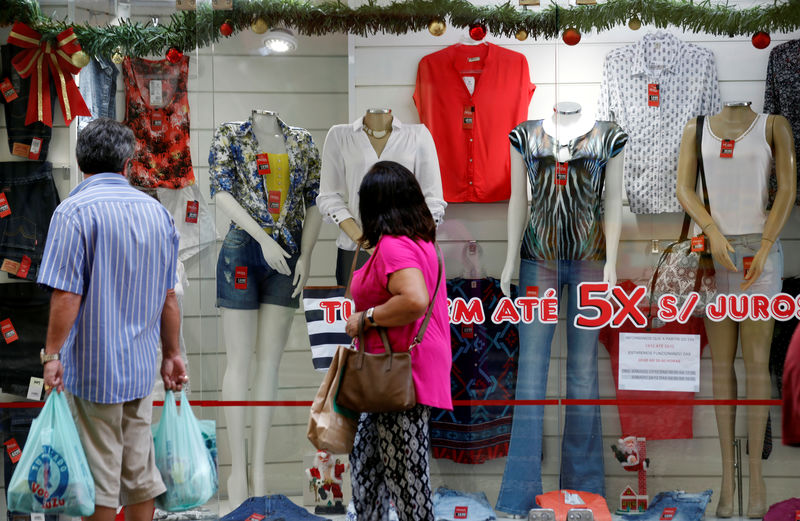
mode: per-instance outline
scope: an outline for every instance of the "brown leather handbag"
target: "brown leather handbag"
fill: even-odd
[[[365,352],[364,316],[361,317],[358,330],[359,342],[356,350],[347,349],[336,399],[337,405],[356,412],[394,412],[408,410],[416,405],[416,395],[412,375],[411,351],[421,342],[432,315],[432,308],[440,288],[443,266],[442,257],[438,245],[436,245],[438,265],[437,284],[420,328],[407,350],[393,351],[385,327],[376,327],[385,349],[384,353],[369,353]]]

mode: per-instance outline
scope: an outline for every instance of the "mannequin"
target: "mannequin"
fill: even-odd
[[[222,316],[227,362],[222,388],[222,400],[244,400],[269,401],[277,399],[278,371],[295,312],[293,307],[262,303],[257,310],[222,308]],[[299,256],[292,274],[286,259],[290,256],[229,192],[221,191],[215,195],[216,205],[234,222],[258,242],[267,265],[281,274],[292,277],[292,299],[300,295],[309,274],[311,255],[321,227],[321,216],[316,206],[306,208]],[[229,504],[233,509],[248,497],[247,477],[244,445],[246,420],[244,407],[226,407],[225,411],[231,456],[232,468],[228,483]],[[261,496],[267,493],[265,478],[265,450],[274,407],[254,407],[251,444],[252,470],[252,495]],[[287,153],[285,138],[277,120],[279,114],[269,111],[252,111],[252,129],[261,152],[273,154]],[[250,374],[252,354],[255,349],[255,377],[251,386],[241,380]]]
[[[553,115],[549,120],[524,122],[511,132],[511,194],[508,211],[508,249],[501,277],[501,289],[509,297],[512,274],[520,256],[520,296],[543,294],[551,287],[561,296],[561,288],[566,284],[570,295],[560,298],[561,306],[568,302],[568,324],[567,399],[592,399],[598,397],[597,366],[597,330],[579,329],[570,323],[576,312],[577,283],[598,282],[600,278],[612,285],[616,283],[616,261],[621,227],[623,147],[628,137],[614,122],[598,122],[583,114],[579,103],[563,102],[555,106]],[[542,491],[541,474],[541,449],[544,406],[515,407],[510,448],[496,509],[512,514],[524,516]],[[599,406],[568,406],[562,441],[560,487],[604,494],[605,488]],[[516,390],[518,399],[545,399],[550,352],[555,324],[520,323],[520,355]],[[572,223],[596,230],[575,241],[576,247],[560,244],[565,238],[554,230]],[[570,163],[566,181],[559,184],[555,162]],[[562,205],[571,209],[563,214],[550,209]],[[600,204],[604,210],[602,237],[599,220]],[[592,248],[580,249],[583,243],[593,243]],[[528,192],[536,199],[529,203]],[[600,189],[606,200],[600,201]],[[531,242],[539,249],[531,251]]]
[[[773,158],[778,184],[778,190],[773,206],[760,226],[761,239],[747,272],[733,261],[731,253],[738,252],[731,244],[734,236],[724,231],[732,225],[728,222],[717,222],[712,217],[715,212],[715,195],[709,180],[709,196],[712,215],[707,212],[695,189],[697,173],[696,133],[697,127],[695,118],[686,124],[682,138],[678,170],[677,195],[680,202],[706,235],[715,264],[718,283],[725,271],[739,273],[744,271],[744,278],[738,288],[729,288],[728,293],[741,293],[759,283],[772,252],[776,249],[779,235],[790,214],[796,191],[795,179],[796,163],[791,127],[783,116],[766,116],[765,137]],[[738,342],[741,341],[745,369],[746,399],[770,399],[771,387],[768,365],[774,320],[737,322],[727,318],[719,322],[704,320],[712,353],[713,394],[715,399],[737,399],[737,381],[733,366]],[[760,518],[768,511],[761,457],[768,411],[767,406],[748,406],[746,410],[749,445],[749,496],[747,517]],[[715,410],[720,440],[722,460],[722,481],[716,517],[732,517],[734,492],[734,431],[736,410],[734,405],[716,405]],[[720,113],[708,118],[703,140],[705,144],[709,127],[713,138],[737,140],[730,165],[735,169],[737,164],[736,150],[749,132],[752,139],[762,137],[751,133],[759,116],[750,107],[750,102],[727,102]],[[762,172],[745,170],[748,175],[764,177],[764,187],[769,171],[767,166]],[[779,291],[781,272],[770,276],[776,277]],[[704,157],[707,166],[710,157],[706,150]],[[705,166],[707,179],[710,167]]]

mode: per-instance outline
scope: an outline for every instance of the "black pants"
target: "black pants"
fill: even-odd
[[[45,344],[49,311],[50,293],[31,283],[9,283],[0,285],[0,322],[9,319],[18,339],[7,344],[4,340],[0,340],[0,388],[2,392],[26,397],[31,377],[43,377],[43,370],[39,356],[40,350]]]
[[[352,263],[355,253],[355,251],[353,251],[338,249],[337,253],[336,274],[336,281],[337,285],[346,286],[349,281],[351,273]],[[363,266],[369,258],[369,254],[365,250],[360,250],[358,259],[356,265],[356,269],[357,269]]]

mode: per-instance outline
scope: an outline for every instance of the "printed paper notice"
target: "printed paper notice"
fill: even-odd
[[[662,334],[620,333],[619,354],[619,390],[627,390],[699,392],[700,352],[700,335],[678,334]]]

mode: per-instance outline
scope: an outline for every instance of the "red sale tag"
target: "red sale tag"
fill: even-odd
[[[43,140],[37,137],[32,138],[32,139],[28,156],[28,159],[33,160],[38,160],[42,146]]]
[[[660,519],[660,521],[671,521],[676,513],[677,509],[676,507],[668,507],[663,510]]]
[[[734,153],[735,141],[728,139],[723,139],[721,143],[720,158],[732,158]]]
[[[269,158],[267,153],[257,154],[257,173],[261,175],[265,175],[270,174],[271,170],[270,169]]]
[[[648,84],[648,106],[653,107],[660,107],[660,91],[659,84]]]
[[[538,297],[539,293],[539,289],[538,286],[526,286],[525,296],[528,297]]]
[[[12,463],[17,463],[21,457],[22,452],[15,438],[11,438],[4,442],[7,452]]]
[[[747,272],[750,268],[752,266],[753,258],[752,256],[748,256],[743,258],[743,267],[745,272]]]
[[[567,185],[568,166],[568,162],[556,162],[555,170],[555,174],[554,181],[556,185],[563,186]]]
[[[247,289],[247,278],[248,266],[237,266],[235,269],[235,276],[234,283],[235,289]]]
[[[705,251],[705,236],[702,235],[698,236],[692,237],[691,242],[691,252],[701,252]]]
[[[20,266],[16,274],[17,277],[23,278],[27,278],[31,265],[32,261],[30,257],[23,255],[21,262],[20,261]]]
[[[468,506],[455,506],[454,511],[453,518],[456,519],[467,519],[468,517]]]
[[[260,521],[264,519],[265,519],[265,515],[257,513],[253,513],[245,520],[248,521]]]
[[[474,129],[474,121],[475,115],[474,106],[465,106],[462,117],[462,125],[464,129]]]
[[[0,90],[6,101],[6,102],[10,102],[18,98],[18,95],[15,90],[9,78],[4,78],[0,84]]]
[[[187,201],[187,205],[186,212],[185,222],[190,223],[198,223],[199,201],[193,200],[195,201]]]
[[[0,331],[7,345],[15,341],[19,338],[12,324],[10,319],[6,319],[0,322]]]
[[[269,213],[274,214],[280,214],[281,190],[268,190],[268,209]]]
[[[154,110],[151,116],[151,129],[158,132],[162,131],[164,127],[165,123],[165,116],[163,110]]]
[[[795,513],[795,521],[800,521],[800,510],[796,510]]]
[[[470,339],[474,338],[474,330],[472,325],[462,325],[461,328],[461,334],[462,338],[466,339]]]
[[[11,210],[5,194],[6,193],[0,192],[0,218],[6,217],[11,214]]]

